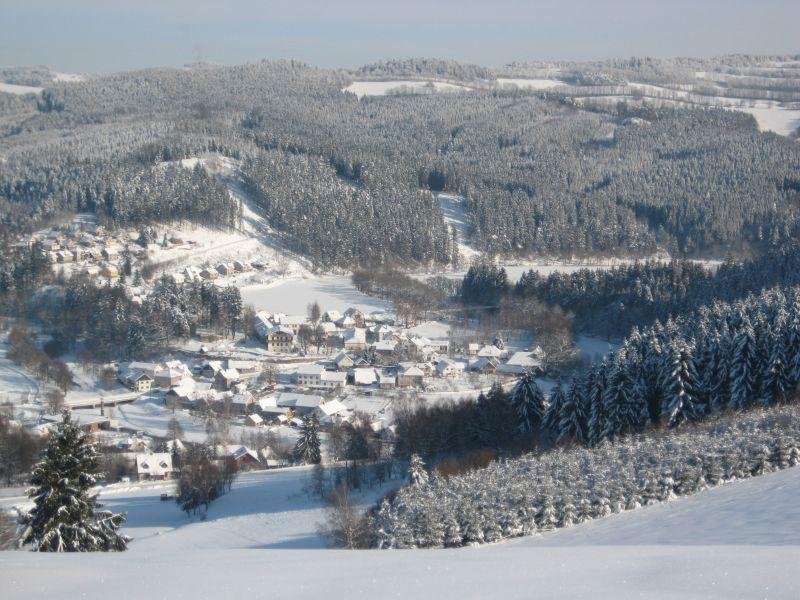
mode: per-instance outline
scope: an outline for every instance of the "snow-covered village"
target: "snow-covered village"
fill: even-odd
[[[783,0],[764,2],[511,2],[246,2],[0,2],[4,35],[0,42],[0,599],[56,599],[383,598],[670,600],[798,600],[800,583],[792,568],[800,558],[800,61],[796,30],[800,5]]]

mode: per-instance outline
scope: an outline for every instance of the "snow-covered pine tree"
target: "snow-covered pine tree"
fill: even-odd
[[[786,334],[782,328],[772,332],[770,336],[768,365],[765,375],[762,393],[762,404],[768,406],[783,402],[791,388],[790,373],[787,356]]]
[[[610,440],[614,440],[623,435],[635,432],[642,426],[641,418],[645,410],[642,404],[643,399],[635,383],[631,378],[628,365],[621,355],[617,355],[616,359],[612,366],[607,385],[603,397],[605,421],[602,438]]]
[[[61,422],[51,436],[42,461],[35,467],[31,481],[33,487],[27,491],[35,506],[21,518],[23,529],[20,538],[21,545],[30,545],[33,551],[57,552],[124,551],[130,539],[119,532],[119,528],[125,521],[125,516],[101,510],[95,495],[90,493],[98,474],[98,459],[95,447],[65,411]]]
[[[517,384],[511,397],[511,402],[517,417],[519,433],[526,434],[537,431],[542,424],[546,411],[546,407],[544,395],[535,380],[533,373],[529,371],[522,375]]]
[[[410,486],[420,486],[425,485],[428,481],[429,476],[422,458],[417,454],[412,454],[410,458],[408,474]]]
[[[753,330],[749,324],[744,324],[734,339],[731,369],[731,406],[735,409],[740,410],[752,405],[757,399],[759,387],[758,376],[760,369],[758,362],[758,349]]]
[[[551,392],[548,399],[547,407],[544,418],[542,422],[542,429],[554,438],[558,437],[560,430],[560,422],[566,401],[566,396],[560,382]]]
[[[572,382],[565,398],[559,421],[556,441],[559,442],[565,439],[571,439],[579,443],[585,443],[587,440],[587,417],[585,409],[586,402],[583,395],[584,387],[583,382],[576,377]]]
[[[319,434],[319,423],[317,417],[313,412],[303,418],[300,434],[296,443],[294,452],[296,460],[301,461],[307,464],[319,464],[321,461],[321,452]]]
[[[698,379],[689,344],[681,340],[677,340],[670,346],[667,356],[667,360],[662,378],[662,384],[664,391],[666,416],[670,426],[677,426],[684,422],[694,420],[700,417],[697,395]]]
[[[587,382],[587,397],[589,404],[588,442],[593,445],[599,444],[603,438],[603,432],[605,428],[605,418],[603,398],[607,385],[608,362],[605,358],[598,367],[594,367],[590,372]],[[614,361],[613,352],[609,357],[610,361]]]

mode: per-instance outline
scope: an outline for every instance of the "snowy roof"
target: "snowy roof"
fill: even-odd
[[[268,329],[266,333],[268,335],[270,335],[278,333],[282,333],[290,336],[294,335],[291,329],[281,325],[275,325]]]
[[[293,408],[297,407],[306,408],[314,408],[320,405],[323,400],[321,396],[316,395],[281,392],[276,397],[276,405],[279,407],[288,407]]]
[[[344,341],[347,342],[366,343],[366,330],[362,328],[353,328],[344,333]]]
[[[287,316],[282,316],[280,319],[280,325],[301,325],[307,322],[307,317],[300,315],[289,315]]]
[[[309,365],[303,365],[298,367],[296,371],[297,375],[306,376],[321,376],[325,369],[323,365],[317,364],[313,364]]]
[[[335,399],[321,404],[317,407],[319,411],[323,413],[323,415],[328,417],[341,412],[347,412],[347,407],[340,401]]]
[[[397,342],[393,340],[385,340],[374,343],[373,346],[376,351],[390,351],[388,352],[394,351],[397,344]]]
[[[541,360],[532,353],[530,352],[515,352],[505,363],[509,365],[525,367],[537,367],[541,365]]]
[[[402,371],[402,375],[407,376],[424,377],[424,372],[418,367],[415,365],[406,368]]]
[[[173,471],[172,464],[172,457],[170,452],[165,452],[161,453],[136,453],[137,472],[140,474],[146,474],[152,476],[163,476]]]
[[[477,354],[482,357],[493,357],[498,358],[502,356],[502,351],[494,345],[486,345],[481,347]]]
[[[256,414],[251,414],[249,415],[248,415],[247,419],[255,424],[259,424],[263,423],[263,419],[260,415]]]
[[[346,352],[343,350],[341,350],[334,359],[334,361],[337,365],[342,363],[344,361],[349,361],[351,364],[353,361],[352,357]]]
[[[356,384],[365,385],[369,385],[374,383],[378,380],[374,369],[369,369],[356,369],[353,371],[354,381]]]

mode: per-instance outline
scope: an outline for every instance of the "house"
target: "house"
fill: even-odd
[[[216,456],[221,459],[230,458],[234,461],[238,469],[242,471],[262,468],[256,452],[245,446],[232,444],[233,445],[226,445],[216,446]]]
[[[314,411],[321,423],[328,423],[332,421],[337,417],[341,417],[347,414],[347,408],[339,399],[334,399],[320,404]]]
[[[141,392],[149,392],[153,384],[153,378],[141,371],[135,370],[133,371],[126,371],[120,378],[121,382],[127,387],[134,391]]]
[[[322,403],[323,399],[321,396],[306,394],[281,392],[276,395],[275,400],[277,407],[292,409],[296,414],[301,415],[311,412]]]
[[[346,316],[342,316],[334,322],[339,328],[344,329],[348,329],[352,328],[356,326],[356,321],[352,317]]]
[[[297,384],[311,387],[328,388],[333,389],[339,387],[343,387],[346,383],[346,373],[337,371],[328,371],[322,365],[317,364],[313,365],[302,366],[298,368],[295,374],[295,380]]]
[[[230,399],[231,412],[237,414],[246,414],[249,408],[254,402],[253,395],[246,391],[239,393],[235,393]]]
[[[252,413],[246,416],[245,425],[253,427],[259,427],[263,426],[264,420],[262,416],[256,413]]]
[[[339,320],[342,316],[340,312],[335,310],[330,310],[323,313],[322,318],[322,322],[335,322]]]
[[[166,480],[171,478],[174,471],[172,463],[172,456],[170,452],[154,453],[137,453],[135,458],[137,467],[137,471],[139,480]]]
[[[354,307],[350,307],[344,311],[343,316],[346,318],[351,318],[355,322],[357,327],[364,327],[364,316],[362,311]]]
[[[395,388],[397,379],[395,372],[384,369],[377,372],[377,376],[378,386],[381,389],[390,389]]]
[[[233,265],[234,269],[238,272],[245,272],[251,270],[251,268],[248,264],[238,260],[234,260]]]
[[[478,357],[493,358],[500,359],[503,355],[503,351],[497,347],[491,344],[489,345],[485,345],[478,350],[477,355]]]
[[[496,372],[499,365],[499,360],[495,358],[480,357],[470,362],[469,367],[470,371],[487,374],[492,374]]]
[[[200,271],[200,277],[205,280],[214,280],[218,278],[219,274],[215,269],[205,268]]]
[[[73,262],[74,258],[72,252],[65,250],[61,250],[57,252],[56,251],[57,261],[61,263],[66,263]]]
[[[254,327],[258,336],[263,340],[266,339],[269,332],[274,326],[272,320],[273,316],[265,311],[259,311],[255,314],[254,321]]]
[[[337,369],[341,371],[346,371],[354,366],[354,362],[351,356],[344,351],[340,351],[334,359],[334,363]]]
[[[354,328],[347,331],[344,336],[344,347],[345,351],[362,351],[367,348],[366,337],[366,330],[361,328]]]
[[[307,323],[307,319],[305,316],[295,315],[281,316],[279,325],[292,331],[293,335],[297,335],[298,332],[301,326]]]
[[[225,263],[221,263],[216,266],[216,270],[220,275],[224,276],[228,276],[234,274],[235,270],[232,264]]]
[[[476,343],[469,343],[467,347],[467,355],[470,356],[477,356],[478,352],[480,349],[480,344]]]
[[[389,339],[379,341],[375,342],[372,347],[374,351],[377,355],[384,356],[389,356],[393,354],[397,346],[397,342],[393,340]]]
[[[437,362],[436,367],[436,372],[439,377],[453,377],[464,372],[464,363],[459,362],[448,359],[442,359]]]
[[[214,387],[219,390],[228,390],[240,381],[241,377],[239,373],[236,369],[221,369],[214,375]]]
[[[279,352],[288,353],[292,351],[293,347],[294,334],[291,330],[281,325],[279,326],[274,326],[269,329],[265,338],[267,350],[274,352]]]
[[[100,267],[100,275],[108,279],[113,279],[119,276],[119,272],[116,266],[111,264],[105,263]]]
[[[352,370],[352,378],[355,385],[365,386],[374,385],[377,381],[377,377],[375,369],[370,367],[371,368],[356,368]]]
[[[521,374],[530,371],[535,371],[541,368],[542,364],[542,360],[536,356],[533,352],[523,351],[516,352],[503,364],[498,367],[499,372],[514,374]]]
[[[188,378],[180,381],[178,385],[170,388],[165,394],[164,398],[166,406],[186,406],[192,404],[195,397],[196,385],[194,379]]]
[[[210,360],[203,364],[201,372],[202,376],[213,379],[219,371],[223,370],[222,361],[214,360]]]
[[[155,370],[154,379],[156,386],[164,388],[168,388],[178,385],[182,380],[186,378],[190,379],[192,375],[190,370],[180,361],[169,361],[162,367]]]
[[[137,361],[133,361],[127,364],[126,369],[130,371],[140,371],[146,374],[152,378],[156,377],[155,376],[155,371],[161,368],[161,365],[154,363]]]
[[[187,266],[182,272],[186,281],[190,282],[194,282],[199,281],[202,279],[200,270],[195,267]]]
[[[258,369],[259,363],[255,361],[243,360],[227,359],[225,365],[226,363],[226,368],[231,369],[231,368],[236,369],[240,373],[253,373]]]
[[[106,260],[114,260],[118,259],[119,255],[119,249],[114,246],[110,246],[102,249],[101,253],[102,257]]]
[[[423,385],[425,374],[418,366],[413,365],[402,369],[398,374],[397,379],[397,387],[420,387]]]

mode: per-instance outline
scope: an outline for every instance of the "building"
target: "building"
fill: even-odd
[[[491,344],[489,345],[485,345],[478,350],[477,355],[478,357],[493,358],[498,359],[503,356],[503,351],[497,347]]]
[[[375,342],[372,347],[374,351],[377,355],[384,356],[391,356],[395,351],[397,345],[396,341],[390,339],[386,339]]]
[[[135,370],[133,371],[125,371],[120,378],[121,382],[127,387],[134,391],[141,392],[146,392],[151,390],[153,383],[153,378],[141,371]]]
[[[391,389],[396,387],[397,378],[395,373],[386,369],[382,369],[384,370],[377,371],[377,377],[378,385],[380,389]]]
[[[535,371],[540,369],[542,365],[542,360],[533,352],[521,351],[523,352],[515,352],[506,362],[498,367],[499,372],[514,374],[521,374],[528,371]]]
[[[295,382],[299,385],[322,388],[334,389],[339,387],[343,387],[346,383],[346,373],[337,371],[328,371],[322,365],[314,364],[299,367],[295,374]]]
[[[314,411],[321,423],[325,424],[335,420],[337,417],[341,418],[345,416],[347,412],[347,408],[339,399],[334,399],[319,405]]]
[[[168,388],[178,385],[183,379],[192,377],[191,371],[180,361],[168,361],[165,366],[155,370],[154,379],[156,386],[164,388]]]
[[[420,387],[424,384],[425,373],[417,365],[412,365],[404,368],[398,373],[397,380],[397,387]]]
[[[239,373],[236,369],[221,369],[214,375],[214,385],[217,390],[230,390],[234,385],[240,381],[241,377]]]
[[[346,371],[354,366],[354,361],[351,356],[344,351],[340,351],[334,359],[334,363],[337,369],[341,371]]]
[[[474,372],[488,374],[492,374],[496,372],[500,363],[496,358],[479,357],[470,362],[469,369]]]
[[[437,362],[436,367],[436,372],[439,377],[454,377],[464,372],[464,363],[459,362],[448,359],[442,359]]]
[[[273,326],[268,331],[265,339],[267,350],[274,352],[290,353],[293,349],[294,334],[291,329],[289,329],[283,326]]]
[[[172,456],[170,452],[156,453],[149,453],[136,453],[136,459],[137,471],[139,480],[166,480],[171,478],[174,471],[172,464]]]
[[[235,270],[232,264],[221,263],[216,266],[216,270],[220,275],[224,276],[228,276],[234,274]]]
[[[232,444],[233,445],[223,445],[215,447],[217,458],[222,459],[232,458],[238,469],[242,471],[262,468],[262,466],[256,452],[245,446]]]
[[[100,268],[100,275],[107,279],[113,279],[119,277],[119,272],[116,266],[108,263],[104,263]]]
[[[280,317],[280,326],[288,329],[292,331],[293,335],[297,335],[298,332],[301,326],[307,323],[307,319],[305,316],[293,315],[289,315]]]
[[[259,414],[254,413],[247,415],[244,425],[254,427],[261,427],[264,423],[264,419]]]
[[[352,377],[354,385],[365,386],[369,386],[374,384],[378,381],[375,369],[371,367],[367,368],[356,368],[352,370]]]
[[[359,352],[364,350],[367,348],[366,335],[366,330],[361,328],[354,328],[349,330],[345,333],[343,342],[345,351],[354,352]]]
[[[276,395],[275,400],[276,406],[285,409],[290,408],[298,415],[302,415],[311,412],[315,409],[323,402],[323,398],[317,395],[283,392]]]

